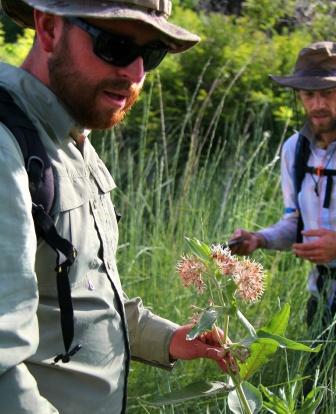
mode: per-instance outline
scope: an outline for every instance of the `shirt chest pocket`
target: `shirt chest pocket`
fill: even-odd
[[[116,218],[114,208],[111,199],[111,192],[116,186],[109,172],[101,160],[97,158],[82,171],[56,171],[56,197],[53,212],[57,226],[64,237],[75,241],[76,229],[79,229],[79,239],[83,236],[84,227],[92,225],[98,230],[101,237],[105,236],[105,232],[110,232],[117,233]]]
[[[70,241],[78,252],[78,256],[71,269],[70,283],[73,287],[81,283],[82,276],[86,274],[88,268],[97,262],[98,255],[114,255],[117,247],[118,237],[118,231],[117,222],[110,194],[115,185],[113,180],[103,164],[90,166],[82,174],[58,169],[55,173],[55,196],[54,205],[51,213],[57,230],[60,236]],[[36,262],[40,285],[51,285],[50,275],[55,267],[56,255],[54,251],[42,241],[39,245],[37,253],[40,259]],[[105,256],[99,258],[104,260]]]
[[[92,214],[94,218],[95,224],[104,248],[105,254],[109,256],[115,254],[118,240],[118,232],[117,219],[115,209],[111,200],[111,192],[116,186],[111,176],[102,161],[98,159],[98,163],[89,167],[90,171],[90,184],[92,191],[92,197],[90,201],[90,206]]]

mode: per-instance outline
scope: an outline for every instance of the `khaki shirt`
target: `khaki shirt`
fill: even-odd
[[[168,351],[169,343],[176,325],[145,310],[140,299],[127,300],[123,293],[116,265],[116,252],[118,240],[118,228],[110,193],[115,187],[115,183],[87,138],[80,152],[72,137],[77,129],[72,118],[50,90],[24,70],[0,63],[0,86],[6,87],[16,102],[32,120],[52,162],[55,181],[55,199],[51,214],[60,235],[70,241],[78,251],[78,256],[69,273],[74,311],[75,333],[73,344],[82,343],[82,349],[67,363],[53,364],[53,358],[64,351],[55,278],[56,253],[42,240],[36,240],[31,211],[31,200],[23,157],[16,140],[6,126],[0,123],[0,226],[1,230],[0,247],[1,254],[0,271],[1,294],[0,299],[0,397],[2,414],[97,413],[119,413],[124,411],[130,347],[132,357],[162,367],[171,367]]]

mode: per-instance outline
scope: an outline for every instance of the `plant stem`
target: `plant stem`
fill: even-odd
[[[250,407],[245,395],[242,387],[240,382],[235,374],[229,370],[229,372],[228,372],[235,386],[240,404],[244,414],[253,414]]]
[[[241,385],[241,383],[240,383],[236,385],[236,388],[239,400],[241,404],[245,414],[253,414],[253,412],[251,410],[245,395]]]
[[[224,339],[223,337],[224,344],[226,344],[228,340],[228,336],[229,322],[229,317],[230,316],[226,315],[224,317],[224,327],[223,325],[224,333]]]

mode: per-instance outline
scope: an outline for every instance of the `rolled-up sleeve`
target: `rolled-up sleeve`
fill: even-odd
[[[1,165],[0,180],[0,226],[1,230],[0,247],[1,254],[0,269],[1,292],[0,299],[0,388],[1,410],[4,414],[18,414],[22,413],[37,414],[57,413],[56,409],[40,395],[35,380],[23,362],[36,352],[39,340],[37,316],[38,292],[36,276],[34,270],[36,246],[36,239],[31,212],[31,200],[28,184],[28,180],[21,152],[14,138],[6,127],[0,125],[0,161]]]
[[[297,138],[299,137],[295,134],[286,141],[282,149],[281,160],[281,181],[284,205],[284,213],[282,218],[277,223],[258,232],[263,235],[263,236],[266,241],[266,247],[270,249],[283,250],[290,249],[292,245],[296,241],[296,237],[299,213],[297,196],[295,187],[294,176],[294,162]]]
[[[125,309],[127,320],[130,340],[131,354],[133,360],[137,360],[157,367],[169,369],[173,367],[173,363],[169,359],[169,347],[172,336],[179,325],[156,315],[144,307],[140,298],[134,298],[125,302]]]

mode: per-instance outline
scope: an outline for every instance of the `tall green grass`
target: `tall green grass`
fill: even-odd
[[[210,125],[203,125],[203,114],[211,102],[211,93],[201,106],[196,103],[197,89],[177,128],[169,129],[165,122],[164,107],[161,103],[160,113],[162,134],[155,139],[147,136],[151,99],[143,103],[143,123],[139,127],[138,148],[130,150],[126,147],[123,129],[115,129],[112,133],[101,136],[96,145],[102,157],[108,165],[119,187],[114,193],[114,203],[122,215],[120,226],[120,243],[118,253],[118,266],[124,288],[128,296],[141,296],[146,305],[162,316],[182,324],[191,317],[190,305],[197,302],[196,293],[184,288],[175,271],[176,262],[185,250],[184,236],[194,236],[208,243],[225,242],[236,227],[255,230],[274,222],[283,214],[279,174],[279,151],[284,138],[291,133],[285,125],[281,138],[264,129],[264,121],[267,114],[267,106],[260,109],[259,113],[251,113],[237,104],[236,119],[224,128],[218,125],[219,116],[225,109],[225,95],[215,111]],[[291,306],[291,317],[287,337],[310,344],[319,340],[321,328],[317,325],[308,333],[305,323],[306,281],[309,265],[296,258],[289,252],[256,251],[254,258],[262,263],[267,273],[267,289],[260,303],[246,306],[245,312],[257,327],[265,323],[287,301]],[[155,410],[146,403],[146,397],[167,392],[198,380],[216,380],[224,378],[212,361],[201,360],[190,362],[178,362],[171,373],[137,363],[132,363],[129,390],[129,413],[229,413],[224,396]],[[253,380],[255,385],[262,383],[275,392],[281,387],[287,389],[297,381],[295,398],[299,398],[301,379],[309,356],[279,350],[274,358]],[[318,383],[326,387],[322,413],[336,413],[335,388],[335,351],[332,342],[323,352],[327,354],[328,365],[319,374]],[[231,329],[231,336],[238,338],[246,334],[237,326]],[[161,89],[153,81],[151,93],[161,94]]]

